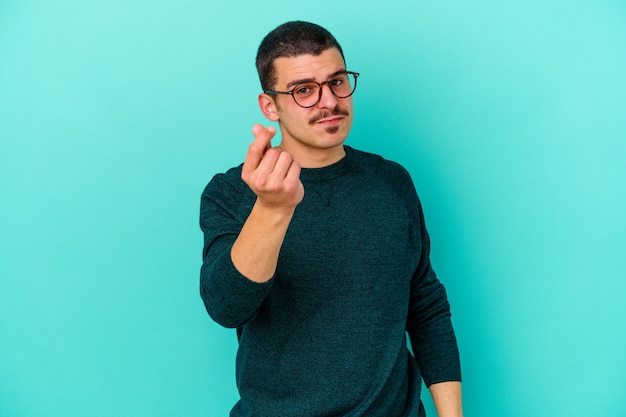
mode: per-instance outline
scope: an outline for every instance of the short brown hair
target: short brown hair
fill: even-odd
[[[258,49],[256,60],[256,66],[263,91],[272,89],[277,81],[277,77],[274,65],[274,61],[280,57],[294,57],[305,54],[319,55],[326,50],[333,47],[337,48],[344,59],[343,52],[338,42],[330,32],[318,25],[311,23],[300,21],[295,21],[282,24],[269,33],[263,40]]]

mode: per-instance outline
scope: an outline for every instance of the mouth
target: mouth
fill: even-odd
[[[344,117],[342,116],[332,116],[330,117],[324,118],[319,120],[315,122],[315,124],[326,127],[333,126],[340,124],[344,119]]]
[[[348,110],[337,106],[331,111],[324,111],[319,113],[309,121],[311,125],[316,125],[324,127],[334,127],[340,125],[349,114]]]

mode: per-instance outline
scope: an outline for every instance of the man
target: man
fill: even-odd
[[[213,178],[202,195],[200,224],[205,236],[200,291],[209,315],[221,325],[236,328],[239,341],[236,378],[241,399],[231,411],[231,416],[303,417],[308,416],[425,416],[420,397],[422,376],[430,390],[440,417],[461,416],[460,364],[446,293],[429,264],[429,241],[419,201],[407,170],[394,163],[344,145],[353,121],[352,97],[359,74],[347,70],[341,47],[329,32],[313,23],[289,22],[269,33],[259,47],[256,63],[263,90],[257,99],[265,117],[280,126],[282,138],[279,148],[269,145],[276,129],[253,126],[254,139],[242,165]],[[409,333],[415,359],[408,350],[405,332]]]

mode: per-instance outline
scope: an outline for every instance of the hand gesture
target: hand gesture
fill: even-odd
[[[250,146],[243,165],[242,174],[242,179],[252,190],[257,196],[257,202],[267,207],[274,208],[287,208],[292,209],[300,203],[304,195],[304,187],[299,177],[301,168],[297,161],[293,159],[292,155],[279,149],[271,147],[271,140],[276,133],[276,129],[271,126],[266,128],[258,123],[252,127],[255,139]]]

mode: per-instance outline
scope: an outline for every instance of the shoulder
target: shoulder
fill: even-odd
[[[241,178],[242,165],[230,169],[223,173],[219,173],[213,176],[202,192],[201,201],[201,206],[212,205],[216,204],[225,208],[230,207],[234,210],[253,203],[254,199],[254,195],[250,189]]]
[[[402,202],[412,214],[420,211],[420,204],[418,194],[411,176],[408,170],[403,166],[395,161],[389,160],[379,155],[349,148],[348,152],[354,156],[355,165],[362,176],[360,180],[365,181],[372,193],[381,193],[383,189],[392,194],[397,200]]]
[[[241,173],[242,165],[234,167],[223,173],[219,173],[215,174],[206,186],[202,194],[204,196],[218,195],[222,194],[231,195],[234,193],[239,193],[245,187],[245,183],[241,179]]]
[[[390,182],[390,185],[408,184],[413,185],[411,177],[407,169],[403,166],[395,161],[389,160],[380,155],[359,150],[349,147],[345,147],[351,156],[361,172],[365,172],[380,179]]]

